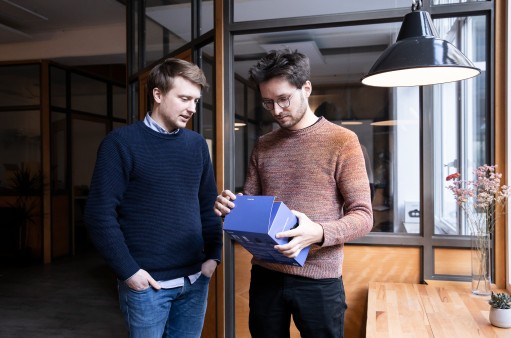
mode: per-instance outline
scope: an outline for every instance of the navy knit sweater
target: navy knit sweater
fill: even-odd
[[[217,193],[213,171],[207,145],[203,137],[187,129],[181,129],[177,134],[163,134],[152,130],[141,121],[115,130],[105,137],[99,148],[84,217],[93,243],[121,280],[126,280],[141,268],[147,271],[157,280],[168,280],[197,273],[206,259],[220,260],[222,245],[221,219],[212,212]]]

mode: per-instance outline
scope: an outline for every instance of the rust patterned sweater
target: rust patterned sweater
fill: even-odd
[[[250,195],[265,195],[276,196],[277,200],[283,201],[291,210],[296,210],[305,214],[313,221],[322,225],[324,230],[324,242],[320,245],[312,245],[304,267],[269,263],[253,258],[252,263],[277,271],[316,279],[325,278],[337,278],[342,275],[343,251],[344,243],[366,235],[372,228],[372,211],[369,184],[362,150],[356,134],[345,128],[334,124],[321,117],[314,125],[297,131],[293,131],[281,128],[260,137],[254,148],[251,157],[243,193]]]

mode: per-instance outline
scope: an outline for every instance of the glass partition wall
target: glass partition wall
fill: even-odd
[[[297,29],[288,31],[235,35],[233,42],[235,80],[235,117],[240,126],[235,132],[236,156],[236,169],[235,184],[236,190],[241,190],[250,152],[257,137],[278,127],[272,120],[271,114],[263,109],[257,96],[257,89],[248,82],[248,70],[266,51],[287,47],[303,52],[311,58],[311,81],[314,88],[308,102],[315,113],[356,133],[367,156],[367,172],[373,191],[374,232],[417,235],[421,233],[420,224],[421,176],[421,166],[429,167],[434,176],[424,177],[425,183],[435,187],[435,212],[430,211],[435,218],[434,234],[467,235],[457,223],[457,209],[454,200],[445,186],[445,177],[453,171],[471,172],[474,167],[490,160],[491,156],[487,84],[487,37],[490,24],[485,16],[457,17],[434,20],[440,36],[454,44],[476,63],[483,72],[476,78],[460,82],[433,86],[425,90],[419,87],[381,88],[361,85],[360,79],[386,47],[394,42],[401,23],[372,24],[326,28]],[[423,145],[434,154],[434,162],[421,164],[421,117],[431,124],[432,143]],[[430,101],[421,107],[421,99]]]
[[[214,0],[186,0],[182,1],[166,0],[130,0],[126,2],[128,17],[128,49],[127,54],[128,76],[128,96],[130,122],[133,123],[144,117],[151,108],[149,103],[146,83],[148,74],[154,65],[168,57],[180,58],[197,64],[205,73],[209,88],[203,91],[192,120],[187,127],[201,134],[206,139],[214,168],[218,166],[217,151],[217,116],[216,95],[217,91],[216,84],[217,69],[215,54],[216,48],[213,36],[214,10]],[[208,306],[202,337],[219,337],[223,335],[223,326],[220,322],[219,308],[223,312],[223,284],[217,282],[219,276],[215,273],[210,283],[208,298]],[[222,267],[216,271],[221,271]]]
[[[111,81],[85,73],[51,64],[49,69],[50,79],[50,123],[51,183],[52,207],[56,210],[66,210],[67,214],[61,211],[52,213],[53,232],[53,255],[56,257],[70,253],[74,255],[88,250],[92,248],[83,220],[83,212],[87,198],[89,186],[92,176],[98,147],[105,135],[116,127],[126,125],[128,112],[125,85]]]
[[[88,246],[88,241],[81,217],[94,164],[97,147],[102,138],[113,126],[126,124],[127,104],[124,85],[56,64],[45,62],[19,64],[5,63],[0,66],[0,159],[0,209],[2,213],[2,225],[0,229],[0,263],[15,263],[50,262],[52,258],[70,255]],[[49,248],[42,239],[46,236],[50,237]],[[51,169],[45,171],[46,166]],[[44,204],[49,202],[49,207]]]
[[[250,153],[258,137],[278,127],[260,104],[259,92],[248,79],[248,68],[269,50],[287,47],[301,51],[311,57],[312,93],[309,102],[315,113],[356,132],[367,156],[366,167],[371,182],[374,222],[371,234],[351,244],[358,248],[417,249],[417,280],[439,279],[468,280],[470,271],[444,269],[441,258],[454,252],[467,252],[470,247],[464,223],[445,186],[445,175],[453,170],[466,172],[481,163],[493,160],[493,73],[491,69],[494,5],[493,1],[424,1],[423,9],[430,12],[440,36],[457,46],[484,71],[478,77],[457,83],[422,87],[398,88],[379,88],[362,86],[360,80],[384,50],[395,42],[403,17],[410,11],[411,1],[313,2],[288,0],[282,1],[237,0],[223,1],[221,7],[217,2],[201,0],[175,1],[150,1],[128,0],[128,62],[130,117],[132,123],[148,110],[144,96],[144,76],[153,64],[165,57],[189,53],[190,59],[205,70],[210,84],[214,84],[217,77],[222,77],[223,106],[221,111],[216,109],[215,92],[220,87],[212,86],[213,91],[205,94],[192,128],[210,140],[215,168],[222,170],[220,187],[241,192]],[[249,335],[247,321],[250,254],[226,238],[225,259],[220,268],[224,272],[222,284],[215,289],[218,295],[225,290],[223,297],[225,307],[216,309],[224,312],[225,337],[245,337]],[[348,317],[349,334],[360,334],[362,323],[352,323]],[[215,51],[222,53],[223,65],[215,63]],[[216,50],[213,38],[220,37],[223,46]],[[292,335],[296,338],[297,332],[293,327]],[[213,19],[222,26],[213,26]],[[215,33],[222,27],[222,34]],[[221,127],[217,121],[225,121]],[[352,308],[358,312],[356,303]]]
[[[440,279],[455,280],[470,280],[470,269],[446,271],[439,261],[451,249],[469,252],[470,245],[465,220],[461,217],[452,194],[446,187],[445,177],[454,171],[469,173],[478,165],[491,162],[493,158],[492,131],[491,79],[490,64],[492,27],[490,3],[455,4],[447,6],[428,6],[440,38],[448,40],[467,55],[483,71],[478,77],[455,83],[422,87],[382,88],[362,86],[360,80],[384,50],[396,40],[402,18],[409,10],[406,3],[378,2],[378,6],[385,6],[377,14],[364,4],[359,9],[337,6],[328,12],[330,16],[307,16],[321,10],[321,6],[309,3],[298,6],[290,2],[291,11],[268,10],[260,3],[250,11],[242,10],[253,2],[234,0],[234,21],[228,28],[233,36],[232,47],[234,93],[233,112],[237,126],[234,132],[234,173],[231,188],[241,192],[251,150],[258,137],[279,127],[272,120],[271,114],[263,109],[256,89],[248,80],[248,69],[270,49],[288,48],[302,52],[310,57],[312,90],[309,103],[316,114],[355,132],[367,156],[366,165],[371,184],[374,220],[372,233],[352,244],[419,247],[422,253],[420,280]],[[233,247],[235,314],[246,314],[248,301],[249,254],[236,244],[230,243]],[[234,336],[245,337],[248,333],[246,317],[239,315],[235,319]],[[474,15],[455,16],[457,6]],[[361,11],[354,20],[349,12]],[[293,327],[292,336],[299,336]],[[466,267],[469,261],[459,264]],[[480,10],[487,11],[482,16]]]

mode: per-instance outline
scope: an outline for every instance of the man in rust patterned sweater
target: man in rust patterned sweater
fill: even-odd
[[[345,243],[366,235],[371,229],[373,223],[369,184],[362,150],[356,134],[347,129],[316,116],[309,106],[308,99],[312,90],[309,61],[305,55],[287,50],[271,52],[250,69],[250,77],[259,87],[264,108],[270,112],[281,128],[260,137],[252,152],[243,193],[249,195],[266,195],[275,196],[293,210],[299,221],[297,228],[279,233],[276,237],[292,237],[288,244],[276,245],[275,249],[289,257],[296,257],[304,247],[312,246],[304,267],[270,263],[253,258],[249,299],[250,304],[249,327],[253,338],[288,338],[291,315],[303,338],[343,337],[346,304],[342,277],[343,247]],[[217,198],[214,210],[220,216],[227,214],[235,205],[236,195],[225,189]]]

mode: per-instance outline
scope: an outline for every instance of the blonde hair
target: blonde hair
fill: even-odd
[[[148,88],[148,93],[152,93],[153,89],[158,88],[164,95],[173,88],[174,79],[179,76],[202,87],[200,89],[208,89],[208,84],[204,72],[196,65],[184,60],[176,58],[168,58],[156,66],[150,71],[147,84]],[[152,95],[149,95],[152,105],[154,102]]]

